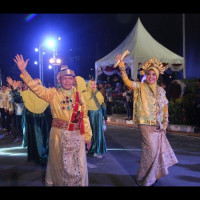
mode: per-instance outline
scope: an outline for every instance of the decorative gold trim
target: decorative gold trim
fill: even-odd
[[[148,70],[149,67],[152,66],[153,66],[158,69],[158,70],[160,74],[164,74],[165,69],[165,65],[164,67],[163,65],[158,59],[153,57],[154,58],[151,58],[146,62],[145,63],[141,68],[142,70],[140,71],[140,75],[145,75]]]

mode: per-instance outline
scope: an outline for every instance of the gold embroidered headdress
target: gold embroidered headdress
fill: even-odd
[[[165,68],[161,62],[156,58],[151,58],[140,68],[143,70],[140,70],[140,75],[144,75],[148,72],[149,68],[153,66],[153,67],[157,68],[157,69],[159,72],[159,74],[164,74]]]
[[[69,69],[67,65],[63,65],[62,67],[61,65],[61,70],[58,74],[57,77],[57,81],[60,82],[60,78],[63,76],[71,76],[75,77],[75,74],[73,70]]]

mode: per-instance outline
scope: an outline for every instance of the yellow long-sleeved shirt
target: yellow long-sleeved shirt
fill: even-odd
[[[147,83],[136,82],[134,81],[129,80],[124,67],[123,66],[124,63],[122,61],[119,65],[122,76],[122,78],[124,82],[130,89],[134,90],[133,109],[133,122],[137,124],[155,125],[159,125],[161,129],[166,129],[168,125],[168,101],[166,97],[166,93],[164,89],[161,87],[157,86],[156,93],[156,97],[153,93],[153,92]]]
[[[42,99],[49,103],[50,105],[52,116],[54,118],[66,121],[69,121],[71,117],[72,112],[72,108],[68,110],[63,102],[64,101],[66,101],[67,91],[61,88],[62,89],[52,88],[47,88],[41,85],[36,84],[27,71],[26,73],[22,75],[22,73],[20,76],[32,91]],[[83,97],[80,94],[80,98],[83,103],[82,105],[79,105],[79,111],[83,111],[84,115],[83,117],[85,129],[85,132],[84,137],[85,141],[90,141],[92,136],[92,131],[90,125],[89,119],[87,115],[86,105],[85,105]],[[71,97],[73,103],[75,100],[75,95],[76,89],[77,88],[73,87],[72,91],[72,95]]]

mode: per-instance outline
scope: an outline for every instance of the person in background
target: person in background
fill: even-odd
[[[23,112],[21,118],[21,123],[23,131],[23,138],[22,147],[27,147],[27,152],[28,150],[27,156],[28,162],[32,161],[36,164],[38,164],[45,167],[46,166],[49,152],[49,127],[47,121],[47,119],[45,113],[44,113],[49,104],[45,101],[40,98],[36,95],[29,89],[22,91],[16,89],[20,87],[20,81],[18,81],[7,79],[11,85],[12,82],[13,92],[14,103],[23,103],[24,107]],[[36,78],[35,80],[34,78],[34,83],[38,85],[42,85],[40,79]]]
[[[194,112],[195,120],[194,118],[195,124],[198,128],[199,129],[197,129],[199,133],[200,123],[200,79],[199,79],[196,81],[197,87],[195,94],[194,103],[193,101],[194,107]]]
[[[75,79],[75,83],[74,84],[80,94],[82,94],[83,97],[84,99],[86,103],[87,99],[88,96],[86,83],[83,77],[79,76],[76,76]]]
[[[23,80],[33,92],[45,101],[49,103],[50,105],[52,116],[52,125],[50,133],[49,146],[49,155],[45,180],[46,186],[88,186],[88,173],[85,146],[85,142],[90,147],[92,133],[84,99],[74,86],[75,78],[75,74],[73,70],[69,69],[63,69],[58,73],[57,78],[59,87],[47,88],[41,85],[36,84],[29,74],[26,69],[29,59],[24,62],[23,56],[17,54],[14,60],[21,72],[20,76]]]
[[[112,115],[112,91],[113,91],[110,83],[108,82],[105,89],[106,93],[106,99],[105,104],[106,102],[106,107],[107,115]]]
[[[100,82],[99,85],[99,90],[103,96],[104,98],[104,102],[106,99],[106,95],[105,84],[102,82]]]
[[[100,91],[97,88],[97,86],[95,80],[90,80],[87,85],[87,93],[88,91],[87,104],[88,115],[89,117],[90,123],[92,130],[92,134],[91,147],[88,152],[94,155],[95,156],[93,157],[102,158],[102,154],[106,153],[107,151],[106,143],[103,126],[105,120],[105,124],[107,120],[106,106],[104,102],[104,98]]]
[[[134,95],[133,122],[138,124],[141,132],[142,140],[141,139],[142,147],[142,151],[140,163],[136,178],[136,183],[141,186],[151,186],[155,184],[157,180],[164,176],[168,174],[168,168],[178,163],[178,161],[170,144],[166,136],[166,131],[168,124],[168,101],[166,97],[166,93],[164,89],[157,84],[158,79],[160,74],[164,73],[165,68],[159,60],[155,58],[150,59],[142,66],[141,75],[146,75],[146,82],[142,83],[129,80],[125,70],[125,66],[124,62],[121,58],[120,54],[116,56],[117,63],[119,60],[119,67],[123,80],[127,87],[134,90]]]
[[[13,101],[15,113],[15,125],[16,129],[15,138],[14,142],[18,142],[18,141],[22,142],[23,140],[23,134],[22,121],[22,117],[24,106],[24,104],[22,98],[19,98],[19,102],[17,97],[16,99],[16,94],[22,92],[22,88],[23,84],[22,81],[18,81],[12,80],[12,78],[11,77],[7,77],[7,79],[6,79],[8,83],[11,87],[12,91]]]
[[[132,120],[133,114],[133,90],[129,89],[125,84],[125,89],[123,93],[124,99],[125,97],[125,105],[127,112],[127,118],[124,119],[127,120]]]
[[[2,107],[0,108],[1,114],[1,126],[4,132],[4,134],[2,134],[0,138],[2,139],[5,136],[13,136],[11,132],[11,128],[12,118],[14,112],[14,108],[13,104],[12,99],[11,89],[5,85],[2,85],[2,89],[0,93],[0,97],[1,101],[0,106]]]

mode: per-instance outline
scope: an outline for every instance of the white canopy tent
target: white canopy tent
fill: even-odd
[[[167,70],[169,67],[173,71],[179,71],[183,69],[184,65],[184,58],[174,53],[156,41],[147,31],[142,24],[139,18],[131,32],[121,44],[106,56],[95,62],[95,78],[97,81],[97,77],[104,72],[105,74],[110,75],[114,73],[119,73],[113,67],[116,62],[115,58],[117,54],[122,54],[124,51],[129,50],[130,54],[127,55],[124,60],[127,68],[129,67],[131,71],[131,79],[132,77],[135,81],[137,78],[138,69],[151,57],[155,57],[165,64]]]

